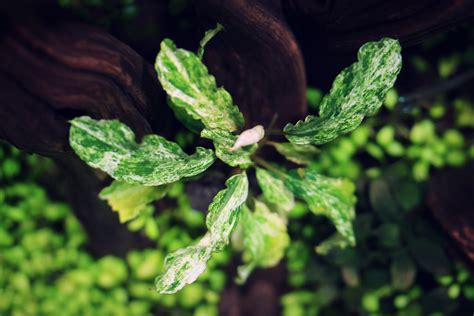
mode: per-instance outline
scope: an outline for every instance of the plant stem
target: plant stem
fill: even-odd
[[[256,164],[261,166],[277,174],[282,177],[286,176],[285,175],[282,171],[272,165],[263,159],[257,156],[254,156],[252,159]]]
[[[282,131],[277,129],[268,129],[266,132],[267,135],[277,135],[279,136],[284,135]]]

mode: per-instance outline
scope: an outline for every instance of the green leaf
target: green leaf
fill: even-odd
[[[168,104],[174,112],[176,118],[187,128],[194,133],[199,134],[204,127],[203,123],[199,120],[195,119],[188,114],[184,108],[175,105],[168,96]],[[208,42],[214,37],[222,30],[224,29],[222,25],[218,23],[216,26],[216,28],[206,31],[204,36],[200,42],[198,51],[197,55],[201,61],[204,53],[204,49]]]
[[[392,285],[395,289],[400,290],[406,290],[410,288],[413,284],[415,280],[417,271],[416,266],[412,259],[406,253],[402,253],[393,258],[390,268],[391,277],[392,281]]]
[[[354,206],[356,199],[354,194],[355,188],[354,184],[349,180],[338,178],[331,178],[320,175],[311,170],[298,169],[298,172],[293,171],[288,174],[285,180],[287,187],[299,198],[305,201],[310,209],[313,213],[327,216],[332,221],[340,235],[348,239],[351,245],[355,245],[355,239],[352,225],[352,221],[355,217]]]
[[[320,105],[319,117],[309,116],[303,121],[299,121],[295,125],[289,124],[284,127],[285,136],[293,143],[300,144],[322,144],[330,141],[340,135],[353,130],[361,123],[364,117],[374,115],[382,104],[388,90],[393,86],[401,68],[401,47],[397,40],[385,38],[379,41],[367,43],[360,48],[358,55],[358,61],[342,71],[335,80],[329,94],[324,97]]]
[[[283,181],[275,177],[269,172],[264,169],[256,168],[256,177],[260,188],[266,201],[277,207],[285,213],[286,213],[292,210],[295,204],[294,196],[292,192],[286,187]]]
[[[223,88],[218,88],[214,77],[208,73],[208,69],[194,53],[182,49],[178,49],[170,39],[166,39],[162,41],[160,51],[157,56],[155,64],[155,68],[162,86],[169,96],[174,106],[184,109],[189,116],[196,120],[200,120],[207,128],[219,128],[228,131],[233,131],[243,126],[244,122],[243,116],[238,107],[234,105],[230,94]]]
[[[447,255],[445,251],[441,245],[435,241],[426,237],[419,237],[421,238],[416,238],[409,241],[409,250],[413,258],[421,268],[434,275],[439,276],[446,275],[451,273],[451,265]]]
[[[195,154],[189,156],[176,144],[158,135],[148,135],[144,137],[141,144],[136,144],[134,132],[127,126],[116,120],[95,120],[85,116],[71,120],[70,145],[81,159],[94,168],[99,168],[108,173],[112,178],[121,181],[149,186],[156,186],[174,182],[186,177],[194,176],[203,172],[214,162],[214,155],[212,150],[198,147]]]
[[[332,250],[336,248],[343,249],[351,245],[348,238],[338,233],[336,233],[324,240],[317,246],[316,245],[315,250],[318,254],[322,255],[326,255]]]
[[[284,256],[286,248],[288,247],[290,240],[287,230],[286,221],[276,213],[271,212],[263,202],[255,200],[255,211],[251,212],[247,207],[242,212],[241,224],[243,231],[243,244],[244,250],[243,257],[244,265],[238,267],[238,283],[244,283],[254,268],[259,267],[267,268],[276,266]]]
[[[253,163],[250,157],[256,150],[258,146],[255,144],[248,146],[242,147],[236,150],[231,150],[234,144],[238,137],[229,132],[225,130],[219,129],[204,129],[201,133],[201,137],[209,139],[213,141],[215,148],[216,156],[221,160],[227,164],[233,167],[237,167],[246,168],[252,165]]]
[[[216,27],[207,31],[206,30],[204,37],[200,40],[198,52],[197,55],[201,60],[204,54],[204,49],[208,42],[217,35],[220,31],[224,29],[224,27],[219,23],[217,23]]]
[[[211,244],[214,249],[220,251],[229,243],[229,239],[232,231],[236,226],[242,207],[246,200],[248,195],[248,181],[246,173],[242,172],[231,177],[226,182],[226,189],[222,190],[214,197],[213,201],[210,205],[208,214],[206,218],[206,224],[211,236]]]
[[[207,262],[213,253],[223,250],[229,243],[230,236],[238,221],[242,207],[248,196],[248,181],[246,173],[244,172],[230,177],[226,182],[226,189],[221,190],[215,197],[209,207],[209,211],[206,220],[206,224],[209,231],[201,240],[197,245],[184,248],[176,251],[168,255],[165,260],[165,269],[164,273],[156,278],[155,283],[157,291],[163,294],[169,294],[177,292],[187,284],[194,282],[205,270]]]
[[[201,130],[205,129],[203,123],[199,120],[197,120],[192,117],[182,108],[175,105],[172,101],[170,97],[167,97],[167,102],[169,106],[172,110],[176,119],[184,125],[187,129],[196,134],[200,134]]]
[[[170,294],[175,293],[181,289],[186,285],[192,283],[205,271],[206,265],[212,253],[211,249],[207,247],[198,245],[196,246],[190,246],[176,251],[168,255],[165,260],[164,273],[160,275],[155,279],[156,291],[162,294]]]
[[[276,150],[288,160],[298,164],[304,165],[308,165],[314,161],[317,157],[320,152],[320,150],[315,147],[311,145],[301,145],[290,143],[272,143]]]
[[[120,222],[123,223],[132,219],[139,215],[151,202],[160,199],[166,195],[169,186],[164,185],[155,187],[127,183],[114,180],[111,184],[100,192],[99,196],[102,200],[106,200],[112,209],[118,213]]]

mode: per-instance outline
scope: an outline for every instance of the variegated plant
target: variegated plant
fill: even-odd
[[[215,150],[197,147],[194,154],[188,155],[177,144],[157,135],[147,135],[137,144],[133,130],[117,120],[95,120],[89,117],[78,117],[71,121],[70,144],[78,156],[88,164],[109,174],[115,180],[99,194],[118,213],[121,223],[137,216],[154,201],[166,195],[169,184],[201,174],[209,168],[217,158],[232,167],[238,167],[226,182],[226,188],[220,191],[209,206],[206,224],[208,231],[197,244],[176,251],[166,256],[164,272],[155,279],[156,290],[160,293],[174,293],[195,280],[205,271],[206,265],[213,253],[223,250],[229,244],[234,231],[235,247],[243,251],[243,265],[238,268],[238,281],[243,283],[254,268],[275,266],[283,257],[290,240],[287,230],[287,214],[294,208],[296,198],[305,203],[313,213],[326,216],[335,225],[335,234],[316,248],[322,255],[335,246],[346,247],[356,243],[352,226],[355,205],[354,184],[344,179],[334,179],[318,174],[308,167],[318,156],[319,149],[313,146],[328,142],[340,135],[355,129],[366,116],[374,115],[379,108],[388,89],[392,87],[401,68],[400,44],[396,40],[385,38],[377,42],[369,42],[360,48],[357,62],[342,71],[336,78],[330,91],[321,102],[319,116],[309,116],[303,121],[285,126],[283,132],[289,143],[275,142],[266,137],[264,127],[258,125],[243,132],[244,116],[233,102],[231,95],[222,87],[218,87],[215,80],[201,60],[205,44],[222,28],[219,24],[216,29],[208,31],[201,43],[198,54],[177,48],[171,39],[163,40],[155,65],[159,81],[168,95],[169,104],[178,119],[192,131],[213,142]],[[257,148],[265,145],[272,146],[289,161],[303,167],[291,170],[259,158]],[[255,175],[262,194],[255,198],[249,191],[248,174]]]

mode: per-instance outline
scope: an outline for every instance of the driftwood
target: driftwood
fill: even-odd
[[[0,137],[27,151],[54,157],[65,173],[70,202],[89,235],[91,251],[98,255],[110,253],[122,255],[130,249],[143,244],[142,240],[128,231],[126,227],[118,222],[116,214],[111,212],[106,203],[97,199],[97,194],[104,185],[104,176],[95,172],[74,156],[68,145],[68,120],[78,115],[87,115],[97,118],[117,118],[131,126],[139,137],[152,132],[151,125],[164,127],[169,120],[161,120],[158,125],[158,110],[162,117],[167,115],[166,108],[162,103],[165,97],[158,87],[158,82],[152,66],[130,48],[105,32],[81,23],[59,22],[49,23],[29,22],[11,24],[3,33],[0,40],[0,121]]]
[[[89,115],[96,118],[118,118],[129,125],[140,135],[152,132],[151,126],[157,119],[157,113],[160,108],[165,108],[162,103],[164,98],[161,92],[152,66],[127,46],[103,31],[83,24],[64,22],[60,22],[49,25],[42,23],[14,24],[0,39],[0,79],[1,83],[0,92],[0,136],[14,144],[29,151],[47,155],[52,155],[69,151],[67,139],[68,131],[68,120],[78,115]]]
[[[473,193],[474,175],[474,164],[472,163],[466,167],[459,169],[451,169],[443,170],[434,175],[430,180],[428,202],[431,210],[437,220],[444,229],[456,242],[458,247],[470,262],[474,262],[474,197]]]
[[[295,38],[292,32],[286,23],[277,5],[266,6],[259,1],[206,1],[196,1],[200,19],[204,21],[222,21],[227,31],[208,46],[205,56],[211,71],[229,90],[245,114],[248,121],[263,124],[268,123],[276,112],[279,116],[277,121],[281,124],[301,118],[306,113],[306,103],[305,98],[306,82],[303,58]]]

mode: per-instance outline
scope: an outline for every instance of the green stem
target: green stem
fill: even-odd
[[[263,159],[257,156],[254,156],[252,159],[256,164],[261,166],[275,173],[279,176],[283,178],[285,177],[285,173],[284,173],[280,170],[269,163]]]

